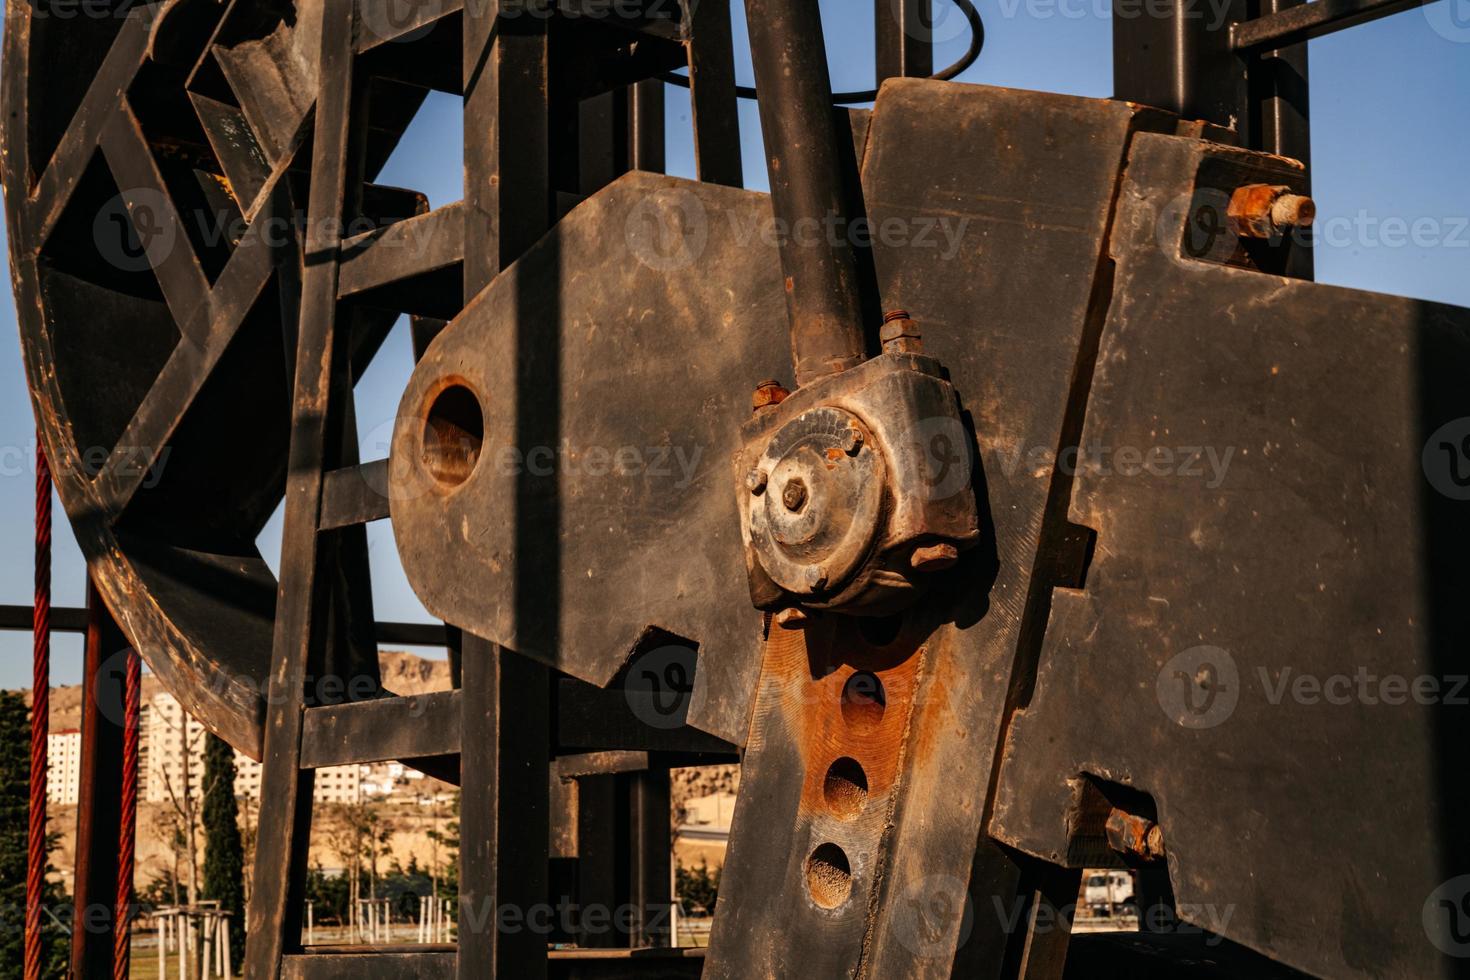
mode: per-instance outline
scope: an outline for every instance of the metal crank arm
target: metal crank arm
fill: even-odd
[[[856,218],[857,176],[841,167],[841,136],[833,107],[819,7],[808,0],[747,0],[747,12],[784,280],[797,393],[789,399],[774,382],[744,430],[745,446],[737,461],[737,480],[752,599],[757,607],[795,623],[816,609],[881,616],[911,604],[935,572],[949,568],[979,537],[974,496],[967,484],[940,495],[923,434],[960,423],[959,401],[939,362],[923,355],[919,333],[906,314],[896,311],[884,325],[885,353],[869,362],[863,316],[864,270],[847,230]]]

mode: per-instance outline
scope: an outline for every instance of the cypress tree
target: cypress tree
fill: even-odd
[[[233,749],[224,741],[211,733],[205,736],[202,820],[206,838],[203,888],[204,898],[218,900],[220,907],[233,913],[229,925],[232,966],[237,972],[243,960],[245,945],[244,913],[245,909],[243,880],[244,851],[234,790],[236,772],[233,759]]]
[[[22,694],[0,690],[0,980],[19,980],[23,976],[29,798],[29,753],[30,731],[29,712]],[[48,978],[63,978],[68,970],[69,944],[57,920],[70,921],[71,911],[64,891],[57,882],[48,880],[43,894],[41,975]],[[48,835],[47,850],[54,846],[56,835]]]

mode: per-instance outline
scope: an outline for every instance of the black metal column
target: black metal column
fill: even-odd
[[[112,980],[113,970],[115,905],[121,808],[124,692],[120,661],[113,657],[130,646],[90,580],[87,589],[88,626],[85,639],[80,764],[75,870],[74,923],[71,953],[71,975],[79,980]]]
[[[1247,0],[1229,0],[1229,4],[1209,4],[1193,0],[1171,0],[1161,17],[1161,4],[1127,0],[1113,0],[1114,97],[1175,112],[1187,119],[1200,119],[1241,132],[1248,129],[1246,63],[1232,51],[1231,23],[1248,17]]]
[[[634,946],[667,947],[674,945],[669,912],[672,900],[671,872],[672,836],[669,768],[651,757],[649,769],[628,775],[632,863],[630,887],[632,902],[636,911],[634,927]]]
[[[886,79],[898,77],[928,77],[934,73],[933,24],[933,0],[875,0],[875,46],[876,78],[879,88]]]
[[[338,342],[337,290],[344,202],[348,199],[354,10],[351,0],[327,0],[322,20],[320,77],[337,79],[336,87],[323,85],[315,111],[308,207],[301,268],[299,309],[282,302],[287,338],[294,338],[294,397],[281,558],[262,757],[261,797],[273,805],[260,819],[253,872],[245,968],[246,976],[272,980],[280,974],[283,955],[299,945],[309,842],[314,772],[300,768],[304,710],[309,677],[319,676],[327,639],[331,552],[319,534],[324,472],[334,464],[329,450],[340,443],[342,412],[347,346]],[[284,183],[273,196],[268,216],[294,211]],[[289,284],[294,278],[294,255],[289,247],[281,251],[280,272]],[[283,288],[283,301],[295,295],[294,288]]]
[[[534,980],[547,972],[546,936],[526,926],[526,916],[548,896],[550,681],[545,666],[467,633],[462,648],[461,838],[457,973],[460,980],[484,980],[494,977]],[[552,223],[551,120],[548,8],[544,0],[510,4],[500,1],[465,8],[463,42],[465,202],[464,298],[467,303],[546,232]],[[521,557],[546,548],[545,529],[528,528],[526,533],[539,535],[536,549],[522,541]],[[518,323],[517,342],[532,343],[540,324]],[[522,383],[514,394],[522,411],[535,414]],[[517,615],[528,614],[527,604],[517,602]],[[533,358],[520,350],[523,365]]]
[[[689,43],[689,71],[697,173],[700,180],[730,186],[743,186],[743,175],[737,93],[734,66],[730,0],[700,0],[691,6],[691,39]]]
[[[762,126],[786,289],[796,381],[801,385],[854,366],[866,358],[861,311],[862,283],[856,251],[846,230],[845,182],[839,164],[842,159],[819,8],[815,0],[745,0]]]

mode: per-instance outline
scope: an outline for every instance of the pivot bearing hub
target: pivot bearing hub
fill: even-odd
[[[822,593],[830,583],[845,581],[855,573],[867,555],[878,532],[883,504],[884,462],[859,418],[837,407],[822,407],[803,413],[780,428],[767,444],[757,469],[765,478],[767,490],[752,498],[750,508],[750,540],[770,578],[788,593],[810,597]]]
[[[780,404],[762,408],[745,427],[746,447],[739,460],[741,506],[752,597],[758,608],[774,610],[793,606],[876,615],[894,611],[914,599],[933,573],[954,562],[935,561],[934,555],[956,556],[979,539],[969,446],[974,443],[961,420],[957,398],[936,359],[910,353],[887,353],[851,369],[808,384]]]

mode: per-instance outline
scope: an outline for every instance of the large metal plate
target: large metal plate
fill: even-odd
[[[427,351],[402,399],[392,455],[392,513],[399,550],[409,579],[429,611],[598,686],[610,683],[636,649],[652,657],[645,667],[662,677],[682,660],[672,649],[682,640],[698,643],[698,660],[687,722],[735,743],[744,741],[763,620],[750,604],[730,465],[756,382],[789,373],[783,297],[775,248],[760,238],[770,205],[761,194],[633,172],[582,204],[466,308]],[[426,416],[439,391],[452,382],[474,391],[484,415],[484,439],[473,474],[452,489],[438,482],[419,463]]]
[[[1134,142],[1112,247],[1117,276],[1081,445],[1109,450],[1084,456],[1071,502],[1071,519],[1099,532],[1085,589],[1057,592],[1034,693],[1011,728],[991,832],[1008,843],[1048,859],[1066,855],[1069,811],[1084,775],[1149,793],[1163,828],[1173,889],[1182,918],[1324,977],[1464,976],[1466,945],[1455,937],[1465,887],[1467,796],[1460,755],[1466,747],[1464,598],[1469,588],[1470,515],[1441,444],[1459,452],[1470,410],[1470,311],[1307,283],[1201,262],[1180,255],[1197,178],[1245,155],[1182,139],[1142,135]]]
[[[711,977],[784,975],[902,977],[982,975],[1004,956],[1007,936],[994,904],[1014,913],[1018,886],[1010,863],[980,841],[992,766],[1033,590],[1054,581],[1055,565],[1037,557],[1061,548],[1043,527],[1053,473],[1028,461],[1031,450],[1055,448],[1064,437],[1074,373],[1100,321],[1093,292],[1121,168],[1132,133],[1144,126],[1173,127],[1173,118],[1116,102],[920,81],[888,83],[874,111],[863,170],[868,213],[879,235],[874,254],[885,307],[909,309],[924,334],[925,349],[948,368],[971,428],[938,425],[930,434],[930,452],[954,461],[953,477],[974,482],[984,544],[966,556],[942,589],[912,612],[895,643],[877,647],[850,626],[803,635],[774,630],[764,663],[708,968]],[[836,702],[844,680],[857,668],[876,672],[889,692],[884,725],[858,730],[845,721]],[[815,905],[808,886],[807,861],[825,843],[842,846],[852,871],[851,892],[835,909]],[[868,773],[868,798],[855,817],[838,815],[823,797],[827,767],[846,754]],[[971,877],[978,844],[984,869]]]

